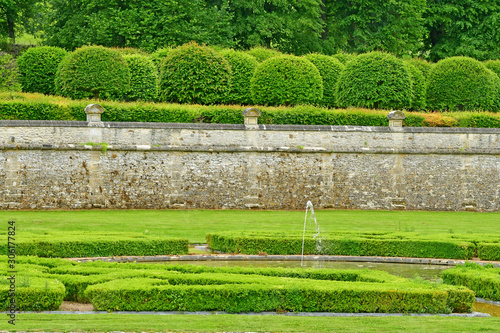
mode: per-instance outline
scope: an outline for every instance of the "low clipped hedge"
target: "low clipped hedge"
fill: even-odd
[[[35,277],[30,274],[17,273],[15,277],[15,308],[19,311],[43,311],[58,310],[63,300],[65,293],[65,287],[60,281],[54,278],[47,278]],[[9,276],[5,271],[0,276],[0,311],[8,311],[11,305],[10,284]]]
[[[466,263],[465,265],[457,266],[451,269],[443,271],[441,277],[444,283],[465,286],[474,291],[477,297],[485,298],[496,301],[500,301],[500,268],[486,267],[473,263]]]
[[[91,301],[95,310],[115,311],[119,310],[142,311],[222,311],[235,312],[284,311],[346,312],[373,312],[434,313],[471,312],[474,294],[466,288],[439,284],[417,280],[410,280],[379,271],[363,270],[261,268],[227,267],[208,267],[192,265],[158,265],[131,263],[111,263],[99,261],[82,263],[53,259],[17,256],[17,270],[19,275],[28,274],[31,281],[37,281],[38,299],[43,300],[49,298],[54,299],[47,288],[39,286],[38,281],[61,281],[64,287],[59,283],[57,301],[50,309],[54,309],[62,300],[64,294],[64,300]],[[6,256],[1,256],[0,275],[5,275],[8,270]]]
[[[116,233],[96,234],[86,235],[83,239],[81,234],[61,233],[58,234],[54,233],[42,235],[26,233],[16,241],[16,253],[19,255],[29,255],[43,257],[61,257],[65,258],[78,257],[101,257],[112,256],[135,255],[143,256],[148,255],[181,254],[188,254],[188,239],[163,238],[148,236],[140,234]],[[0,244],[0,253],[4,254],[8,253],[7,244]]]
[[[476,250],[479,245],[472,238],[447,235],[439,235],[423,236],[413,233],[380,233],[376,234],[364,233],[343,233],[341,234],[329,234],[323,236],[320,244],[311,237],[306,237],[304,247],[304,254],[369,256],[409,257],[426,258],[470,259],[477,255],[483,255]],[[212,250],[230,253],[259,254],[260,253],[288,255],[294,255],[301,254],[302,248],[302,235],[257,234],[259,233],[238,234],[227,232],[220,232],[207,234],[207,242]],[[499,260],[499,258],[489,260]]]
[[[138,122],[214,123],[243,124],[242,106],[236,105],[186,105],[162,103],[99,101],[106,110],[102,116],[103,121]],[[309,105],[300,105],[293,107],[270,107],[258,106],[263,115],[259,118],[259,124],[333,125],[376,126],[388,126],[387,111],[360,109],[332,109],[317,107]],[[71,100],[66,98],[24,93],[0,93],[0,120],[73,120],[86,121],[84,110],[87,105],[96,102],[91,100]],[[406,112],[405,126],[414,127],[465,127],[500,128],[500,113],[480,112],[430,113]]]
[[[313,312],[339,312],[426,313],[469,312],[473,301],[472,291],[465,289],[438,288],[434,289],[412,283],[374,283],[356,282],[320,281],[277,278],[253,279],[242,279],[240,283],[218,283],[216,275],[212,281],[199,279],[197,284],[180,284],[173,285],[168,281],[161,279],[135,278],[118,281],[117,280],[90,286],[86,289],[86,295],[91,301],[96,310],[115,311],[224,311],[232,313],[274,311]]]

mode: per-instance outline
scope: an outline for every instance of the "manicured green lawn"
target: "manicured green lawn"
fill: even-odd
[[[0,211],[0,218],[5,224],[4,230],[7,230],[7,220],[16,220],[17,236],[21,238],[23,232],[43,233],[53,231],[67,231],[87,233],[98,232],[146,232],[152,235],[188,238],[191,243],[204,243],[207,232],[226,231],[267,231],[302,233],[305,211],[248,211],[226,210],[129,210],[125,211],[113,210],[88,210],[86,211]],[[423,234],[450,233],[499,234],[500,213],[399,211],[361,211],[339,210],[325,210],[316,212],[317,221],[324,232],[341,231],[413,231]]]
[[[110,314],[88,315],[21,314],[17,314],[15,328],[4,320],[0,321],[0,329],[33,331],[82,332],[130,331],[141,332],[219,332],[223,331],[282,332],[480,332],[497,332],[500,325],[500,318],[468,318],[446,317],[369,317],[365,318],[327,317],[301,317],[267,316],[213,315],[208,316],[184,315],[128,315]]]

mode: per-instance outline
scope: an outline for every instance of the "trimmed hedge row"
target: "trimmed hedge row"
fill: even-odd
[[[474,298],[472,292],[466,288],[405,279],[385,272],[365,270],[246,268],[238,267],[222,268],[187,265],[157,265],[130,263],[125,264],[101,262],[76,263],[61,260],[18,256],[16,260],[19,274],[27,274],[36,281],[43,281],[56,279],[64,284],[66,292],[64,300],[91,301],[96,310],[166,311],[218,311],[239,312],[262,311],[318,311],[341,312],[400,312],[433,313],[470,312]],[[1,256],[0,275],[5,275],[8,270],[6,256]],[[47,299],[47,295],[43,294],[46,288],[36,288],[41,293],[40,298]],[[64,288],[58,290],[59,305]]]
[[[57,310],[62,303],[65,292],[65,287],[59,280],[52,278],[33,277],[31,274],[17,273],[15,277],[15,306],[16,310],[25,311],[40,311]],[[11,285],[11,280],[7,279],[9,275],[8,276],[3,269],[4,273],[0,275],[0,311],[9,311],[12,297],[10,293]]]
[[[494,237],[487,242],[479,242],[468,236],[435,235],[423,236],[412,233],[382,233],[378,234],[345,233],[323,235],[320,245],[311,237],[307,237],[304,243],[304,254],[375,256],[464,259],[470,259],[476,256],[485,260],[500,260],[500,237]],[[289,235],[285,236],[268,234],[237,234],[229,232],[207,234],[207,243],[211,249],[228,253],[257,254],[261,253],[289,255],[300,254],[302,250],[302,235]]]
[[[441,276],[444,283],[456,285],[466,286],[475,292],[476,296],[496,301],[500,301],[500,268],[486,267],[473,263],[467,263],[464,265],[455,267],[455,268],[444,271]]]
[[[211,106],[137,102],[125,103],[109,101],[101,101],[101,105],[106,109],[102,117],[103,121],[142,122],[215,123],[243,124],[242,111],[244,107],[237,105],[209,105]],[[259,107],[263,115],[259,119],[259,124],[336,125],[373,126],[388,126],[387,112],[362,109],[329,109],[306,105],[291,107]],[[93,101],[87,100],[76,101],[60,97],[53,97],[37,94],[15,93],[0,93],[0,120],[76,120],[85,121],[86,117],[83,109]],[[413,113],[406,113],[405,125],[412,127],[473,127],[500,128],[500,114],[484,112],[438,113]]]
[[[466,289],[431,288],[414,283],[376,284],[378,283],[324,281],[318,282],[311,281],[287,280],[283,278],[268,278],[270,284],[263,284],[259,281],[246,281],[241,284],[235,283],[231,284],[189,285],[180,284],[172,285],[167,281],[160,279],[134,278],[120,281],[116,280],[87,287],[86,294],[96,310],[113,311],[117,310],[126,311],[226,311],[231,313],[273,311],[328,312],[437,313],[462,312],[470,312],[473,299],[473,293]]]
[[[148,255],[177,254],[188,254],[188,239],[162,238],[142,235],[140,234],[114,233],[88,235],[83,239],[81,234],[62,233],[58,234],[55,233],[43,235],[25,233],[22,238],[18,239],[16,245],[16,253],[19,255],[29,255],[43,257],[62,257],[66,258],[77,257],[93,257],[135,255],[141,256]],[[7,254],[8,249],[6,244],[0,244],[0,253]]]

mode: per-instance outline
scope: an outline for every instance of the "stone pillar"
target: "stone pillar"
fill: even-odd
[[[261,115],[261,111],[256,108],[248,108],[243,111],[244,121],[246,128],[253,129],[258,129],[258,119]]]
[[[392,129],[398,129],[402,128],[403,124],[404,123],[402,123],[405,118],[405,116],[403,112],[399,110],[395,111],[390,112],[387,116],[388,121],[389,119],[389,127]]]
[[[104,127],[104,125],[101,119],[101,114],[104,113],[104,109],[101,105],[97,104],[90,104],[85,108],[85,112],[87,116],[87,120],[89,128],[90,127]]]

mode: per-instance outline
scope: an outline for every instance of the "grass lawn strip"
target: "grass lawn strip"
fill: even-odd
[[[206,234],[231,231],[236,232],[279,232],[287,235],[302,234],[304,222],[304,211],[194,210],[85,210],[78,211],[0,211],[0,219],[7,221],[16,220],[17,237],[21,240],[30,233],[40,235],[47,233],[76,233],[85,238],[97,233],[133,233],[161,237],[188,238],[190,243],[206,243]],[[444,234],[467,234],[480,237],[489,234],[498,234],[498,221],[500,221],[500,212],[483,213],[465,212],[388,211],[332,210],[316,210],[316,217],[322,233],[349,232],[403,232],[412,231],[421,235]],[[0,234],[5,234],[6,228]]]
[[[191,315],[170,315],[166,316],[148,315],[104,314],[92,315],[81,314],[69,315],[46,314],[16,314],[16,331],[47,332],[109,332],[114,331],[137,332],[221,332],[225,331],[240,332],[339,332],[483,332],[497,332],[500,325],[500,318],[470,318],[448,317],[414,317],[410,316],[394,317],[356,317],[350,318],[266,316],[246,316],[224,315],[203,316]],[[8,330],[13,328],[5,321],[0,321],[0,329]]]

